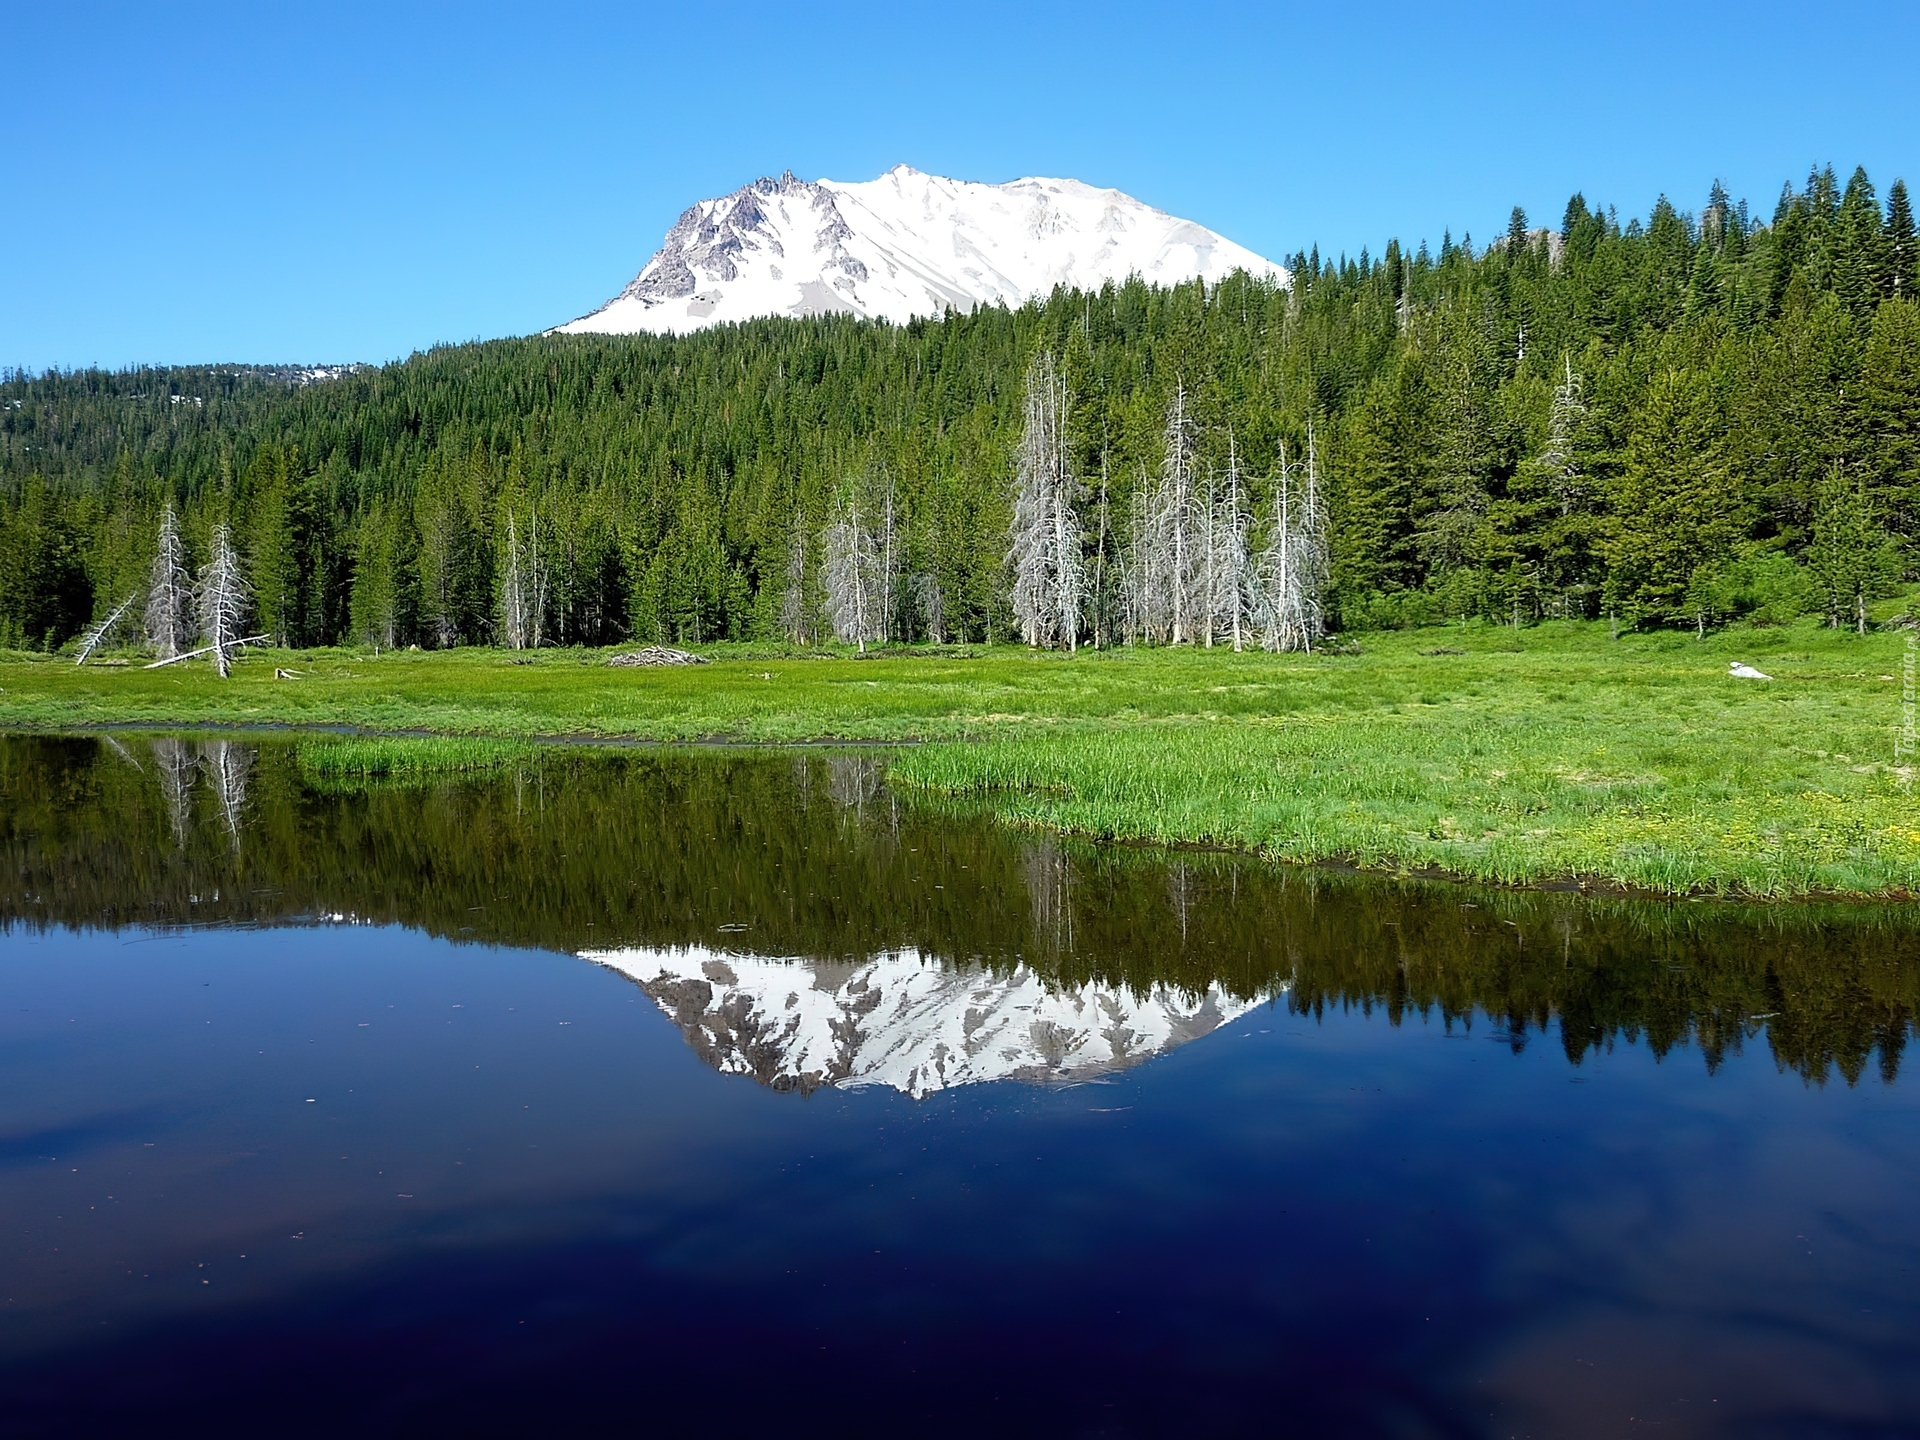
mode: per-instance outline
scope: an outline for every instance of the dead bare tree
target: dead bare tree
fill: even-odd
[[[1098,651],[1111,643],[1111,619],[1107,568],[1108,550],[1111,540],[1111,523],[1108,476],[1108,455],[1103,447],[1101,462],[1101,477],[1097,510],[1098,525],[1094,556],[1094,569],[1091,592],[1092,612],[1090,618],[1093,646]]]
[[[137,592],[127,596],[115,610],[87,630],[83,635],[75,660],[76,665],[83,665],[90,656],[107,638],[127,615],[137,598]]]
[[[896,514],[896,486],[890,470],[881,473],[885,483],[884,496],[877,507],[881,520],[881,530],[878,547],[880,558],[878,625],[880,641],[884,643],[895,635],[896,582],[899,562],[898,533]]]
[[[879,796],[881,788],[881,765],[876,758],[867,754],[849,754],[830,757],[827,762],[829,794],[835,804],[858,815],[864,811],[865,806]]]
[[[1051,353],[1041,352],[1030,365],[1026,380],[1024,425],[1019,453],[1008,562],[1013,571],[1012,608],[1028,645],[1077,649],[1084,596],[1081,529],[1077,511],[1082,487],[1074,474],[1068,452],[1069,399],[1065,381],[1057,374]]]
[[[251,597],[226,523],[216,525],[210,542],[208,563],[200,571],[196,597],[199,626],[204,649],[212,654],[215,666],[222,679],[230,674],[231,662],[246,641],[241,632]]]
[[[161,514],[155,558],[150,573],[144,619],[146,637],[161,660],[173,660],[186,646],[192,633],[192,585],[176,511],[170,499]]]
[[[542,641],[543,621],[547,606],[548,578],[540,556],[537,511],[530,514],[526,544],[522,543],[516,516],[510,510],[506,517],[505,565],[501,585],[501,610],[502,632],[508,647],[515,650],[538,648]]]
[[[1195,441],[1183,383],[1178,383],[1168,406],[1161,471],[1145,504],[1136,512],[1137,620],[1140,633],[1150,640],[1175,644],[1188,643],[1200,633],[1207,577],[1202,544],[1207,517],[1197,500],[1194,473]]]
[[[780,622],[783,635],[794,645],[807,644],[810,638],[808,625],[805,589],[807,538],[803,515],[796,510],[790,536]]]
[[[886,552],[880,539],[868,527],[856,487],[848,487],[836,498],[822,542],[823,560],[821,577],[827,612],[837,637],[844,643],[853,643],[863,654],[868,640],[879,641],[885,638],[883,603]]]
[[[923,571],[914,577],[913,586],[928,639],[938,645],[946,642],[946,609],[944,590],[935,571]]]
[[[1551,408],[1548,443],[1539,460],[1546,468],[1563,517],[1570,515],[1584,502],[1586,487],[1577,462],[1574,445],[1575,433],[1585,417],[1582,377],[1571,370],[1570,356],[1564,359],[1564,381],[1556,387]]]
[[[1255,594],[1248,544],[1248,523],[1237,460],[1237,448],[1230,430],[1226,483],[1214,487],[1208,510],[1206,562],[1207,578],[1206,634],[1210,645],[1215,637],[1230,640],[1236,653],[1243,649]]]
[[[1330,567],[1327,525],[1317,474],[1317,452],[1313,428],[1309,423],[1307,460],[1289,464],[1283,445],[1275,492],[1272,533],[1258,573],[1262,646],[1269,651],[1309,651],[1324,632],[1323,593]]]

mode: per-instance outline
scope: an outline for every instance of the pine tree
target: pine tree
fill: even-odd
[[[1628,443],[1625,470],[1614,488],[1612,525],[1602,550],[1610,567],[1609,597],[1636,620],[1700,622],[1697,610],[1687,602],[1699,566],[1724,563],[1745,531],[1747,516],[1732,502],[1724,429],[1703,375],[1668,370],[1653,380]]]
[[[1864,168],[1856,168],[1847,186],[1836,216],[1834,240],[1833,288],[1847,306],[1858,315],[1869,315],[1886,289],[1887,256],[1882,219],[1874,189]]]
[[[1870,493],[1886,524],[1910,543],[1920,539],[1920,301],[1910,298],[1888,300],[1876,310],[1861,361],[1856,387],[1859,396],[1858,431],[1864,441],[1863,464],[1869,477]]]
[[[1907,188],[1903,180],[1896,179],[1889,192],[1885,229],[1886,245],[1886,292],[1897,298],[1913,299],[1920,295],[1920,244],[1916,243],[1915,220]]]
[[[299,642],[303,608],[302,537],[294,494],[294,457],[275,447],[265,448],[246,472],[244,514],[250,577],[261,626],[276,646],[287,647]]]
[[[351,637],[377,651],[395,649],[399,638],[399,557],[395,554],[394,533],[397,514],[391,514],[379,503],[361,520],[356,537],[355,562],[349,605]]]
[[[94,597],[80,556],[79,538],[62,502],[37,475],[29,479],[9,523],[0,526],[0,644],[53,650],[79,631],[93,613]]]
[[[1863,479],[1849,483],[1837,468],[1822,488],[1819,508],[1814,518],[1807,562],[1825,598],[1829,624],[1836,628],[1851,626],[1863,635],[1866,630],[1868,601],[1886,592],[1900,572],[1897,550],[1881,524]]]

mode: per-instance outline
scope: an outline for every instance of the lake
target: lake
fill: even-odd
[[[1920,1435],[1920,1103],[1903,1063],[1920,1001],[1920,919],[1910,907],[1749,906],[1474,889],[1045,839],[889,793],[881,753],[554,751],[481,775],[343,783],[290,739],[0,738],[0,1412],[6,1433],[754,1432],[877,1434],[1551,1436]]]

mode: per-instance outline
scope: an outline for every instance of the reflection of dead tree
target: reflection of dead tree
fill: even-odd
[[[1179,920],[1183,952],[1187,941],[1190,900],[1191,877],[1188,864],[1183,860],[1177,860],[1168,867],[1167,873],[1170,903]]]
[[[117,755],[128,763],[137,771],[144,774],[144,769],[139,762],[119,741],[110,735],[101,737],[105,744]]]
[[[827,762],[830,795],[835,803],[845,809],[859,810],[876,797],[880,788],[881,764],[874,756],[859,754],[831,756]]]
[[[191,790],[195,781],[196,763],[185,742],[172,738],[153,740],[151,747],[170,824],[177,845],[184,847],[191,819]]]
[[[1030,902],[1032,931],[1036,947],[1048,954],[1059,955],[1073,951],[1071,888],[1073,876],[1070,861],[1052,841],[1042,841],[1027,848],[1022,858],[1022,867]]]
[[[206,772],[234,848],[238,848],[249,773],[254,754],[253,748],[226,741],[212,741],[200,746],[200,761]]]

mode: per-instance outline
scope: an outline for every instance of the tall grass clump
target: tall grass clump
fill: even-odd
[[[530,742],[480,737],[425,737],[346,739],[302,743],[298,748],[300,768],[308,776],[321,779],[413,776],[492,771],[532,760],[540,748]]]

